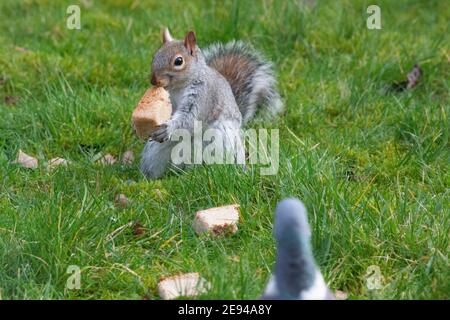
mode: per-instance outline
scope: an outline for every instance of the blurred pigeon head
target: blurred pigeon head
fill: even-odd
[[[274,235],[276,239],[277,247],[277,255],[274,273],[269,282],[261,299],[273,299],[290,300],[294,299],[307,300],[314,300],[335,299],[326,285],[322,275],[315,262],[310,243],[311,233],[310,227],[308,223],[306,209],[302,202],[294,198],[282,200],[277,206],[276,211],[274,229]]]

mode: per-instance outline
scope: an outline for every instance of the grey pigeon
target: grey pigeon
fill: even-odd
[[[322,275],[316,264],[313,256],[310,242],[311,234],[310,227],[308,223],[306,210],[302,202],[294,198],[282,200],[276,207],[276,212],[274,230],[274,234],[277,244],[277,255],[274,273],[269,282],[261,299],[278,300],[334,300],[335,298],[325,283]]]

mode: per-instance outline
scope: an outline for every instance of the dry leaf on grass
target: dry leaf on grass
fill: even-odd
[[[422,74],[422,71],[418,65],[419,64],[415,64],[413,68],[409,74],[408,72],[407,78],[408,80],[407,89],[410,89],[416,86],[420,79]]]
[[[133,226],[133,233],[135,236],[139,236],[144,234],[145,233],[145,229],[143,225],[138,221],[135,221],[135,222]]]
[[[415,64],[412,69],[407,75],[407,80],[399,82],[392,84],[388,90],[400,92],[405,90],[414,88],[418,83],[421,78],[422,74],[422,71],[418,64]]]
[[[129,203],[129,201],[127,197],[123,194],[117,194],[115,197],[115,205],[116,207],[125,208]]]
[[[12,106],[17,104],[19,100],[19,97],[11,96],[5,96],[4,99],[5,104],[8,105]]]

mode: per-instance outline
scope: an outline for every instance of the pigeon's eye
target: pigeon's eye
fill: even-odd
[[[180,56],[178,56],[174,61],[174,65],[177,66],[181,66],[183,63],[183,58]]]

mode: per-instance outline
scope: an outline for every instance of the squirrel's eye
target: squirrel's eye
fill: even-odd
[[[183,63],[183,58],[180,56],[176,58],[174,62],[174,65],[177,66],[181,66]]]

